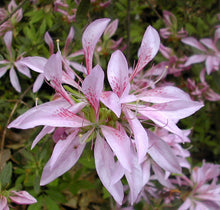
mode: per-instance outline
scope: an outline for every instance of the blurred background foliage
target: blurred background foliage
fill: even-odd
[[[74,26],[75,36],[70,48],[72,53],[82,48],[81,41],[82,32],[91,21],[98,18],[106,17],[119,20],[118,28],[112,39],[117,40],[123,36],[123,44],[126,44],[125,53],[132,67],[137,60],[137,53],[146,27],[150,24],[158,30],[165,27],[162,17],[163,9],[171,12],[177,17],[177,31],[184,27],[189,35],[199,39],[214,36],[215,26],[220,23],[217,18],[220,8],[220,1],[214,0],[190,0],[186,1],[166,0],[112,0],[109,6],[105,8],[99,7],[100,0],[92,3],[88,0],[82,0],[79,5],[70,0],[66,0],[70,7],[66,11],[71,12],[73,8],[77,8],[76,21],[71,22],[63,15],[54,11],[54,1],[37,0],[34,4],[27,0],[23,6],[23,17],[21,21],[13,25],[13,48],[17,56],[25,51],[25,56],[40,56],[48,58],[50,54],[43,35],[48,31],[56,44],[56,40],[60,39],[60,49],[63,49],[70,27]],[[12,187],[18,190],[23,189],[29,191],[39,202],[28,207],[22,206],[14,208],[19,209],[39,210],[44,209],[52,210],[61,209],[111,209],[113,202],[108,193],[97,178],[91,149],[87,148],[80,160],[70,171],[46,186],[40,187],[39,182],[43,167],[49,158],[53,147],[53,142],[48,134],[31,152],[30,147],[33,140],[39,132],[40,128],[28,130],[7,130],[4,143],[2,172],[1,177],[2,187],[8,188]],[[204,101],[205,107],[192,116],[180,121],[179,126],[185,129],[192,129],[190,136],[192,143],[184,146],[189,149],[192,155],[191,160],[192,165],[198,165],[203,159],[215,163],[220,163],[220,102]],[[0,134],[2,139],[9,119],[11,121],[37,103],[40,104],[51,99],[54,91],[45,83],[39,92],[34,93],[30,90],[38,73],[31,72],[33,78],[29,79],[18,73],[22,88],[22,93],[17,93],[11,85],[7,74],[0,79]],[[203,69],[203,64],[195,64],[189,71],[183,72],[180,77],[167,76],[167,81],[173,82],[179,87],[187,91],[186,78],[192,78],[199,82],[199,72]],[[194,54],[194,49],[183,44],[180,40],[173,39],[161,40],[163,44],[173,49],[178,56]],[[219,71],[206,77],[209,84],[216,92],[220,93],[220,76]],[[112,52],[109,48],[100,59],[104,70],[106,70],[106,64]],[[0,54],[0,61],[7,55],[7,50],[1,37],[0,42],[1,49]],[[157,56],[148,66],[148,68],[164,59],[159,52]],[[1,1],[0,6],[6,8],[10,1]],[[144,203],[136,205],[136,209],[145,209]],[[16,109],[12,111],[15,105]]]

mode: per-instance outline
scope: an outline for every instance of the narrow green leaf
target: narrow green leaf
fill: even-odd
[[[8,162],[4,167],[0,175],[0,180],[2,187],[2,188],[6,187],[9,183],[11,179],[12,173],[12,163],[10,162]]]

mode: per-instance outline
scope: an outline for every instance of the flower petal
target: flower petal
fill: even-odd
[[[138,119],[133,112],[132,112],[128,109],[124,109],[124,113],[129,124],[134,134],[135,142],[137,150],[138,158],[138,162],[139,164],[142,163],[145,159],[146,154],[148,150],[148,137],[147,133]]]
[[[11,46],[12,44],[12,31],[7,31],[9,32],[6,32],[3,38],[6,46],[9,52],[10,58],[12,58]]]
[[[24,66],[25,65],[32,70],[37,72],[39,73],[43,73],[44,71],[44,67],[47,61],[47,59],[39,56],[31,56],[23,58],[20,60],[20,64],[21,62]]]
[[[6,197],[2,196],[0,198],[0,210],[9,210],[9,207],[8,206]]]
[[[89,25],[85,30],[82,36],[82,43],[84,51],[85,58],[86,64],[87,72],[89,75],[92,69],[92,59],[95,47],[99,39],[103,33],[106,27],[110,20],[111,19],[105,18],[101,19],[98,19],[89,24]]]
[[[32,204],[37,202],[37,200],[27,192],[25,191],[20,191],[18,192],[14,191],[10,191],[10,195],[11,193],[12,195],[8,197],[12,200],[11,201],[17,204]]]
[[[192,64],[204,62],[207,57],[206,55],[194,55],[189,57],[184,65],[184,66],[188,66]]]
[[[113,184],[112,182],[113,174],[115,174],[115,170],[117,169],[117,165],[114,160],[114,155],[107,143],[105,142],[103,138],[101,138],[99,134],[97,134],[97,138],[95,144],[94,152],[95,162],[97,173],[99,177],[103,184],[113,197],[118,204],[122,205],[122,201],[124,196],[123,186],[120,180],[119,180]]]
[[[9,128],[15,127],[14,128],[26,129],[36,127],[34,126],[45,125],[55,127],[71,127],[75,128],[84,127],[90,125],[91,123],[87,120],[78,116],[73,112],[75,111],[70,111],[70,108],[74,109],[72,108],[78,107],[78,103],[77,105],[71,107],[69,103],[62,99],[57,99],[57,100],[45,103],[41,105],[39,105],[29,110],[20,116],[15,120],[8,125],[8,129]]]
[[[74,28],[72,27],[71,27],[68,35],[65,43],[64,50],[64,54],[67,55],[68,48],[71,42],[72,41],[75,34]]]
[[[101,98],[100,99],[102,103],[115,113],[117,117],[120,117],[121,113],[121,104],[119,103],[119,99],[117,95],[114,92],[110,91],[103,91],[101,95]]]
[[[152,106],[154,108],[160,111],[166,115],[169,119],[172,119],[177,120],[185,118],[193,114],[202,107],[204,106],[203,103],[195,101],[192,101],[179,100],[175,101],[165,103],[157,104],[156,104]]]
[[[49,33],[47,31],[44,36],[45,43],[46,42],[48,45],[50,50],[50,54],[53,54],[54,52],[54,44],[52,39]]]
[[[117,157],[122,166],[130,172],[132,170],[131,167],[131,158],[130,154],[131,152],[130,145],[130,140],[125,131],[123,127],[118,123],[118,128],[120,129],[117,129],[110,127],[102,125],[101,128],[103,134],[108,143],[113,151]]]
[[[152,26],[148,26],[143,37],[142,42],[140,48],[138,52],[138,58],[139,56],[138,62],[136,66],[134,71],[130,77],[130,82],[134,77],[134,76],[140,72],[150,61],[154,58],[158,51],[160,46],[160,38],[158,33]]]
[[[99,65],[98,65],[94,67],[92,71],[89,75],[87,75],[82,84],[82,91],[89,102],[94,109],[97,117],[98,114],[99,108],[99,102],[101,94],[103,89],[104,77],[104,73],[102,69]]]
[[[138,99],[141,100],[152,103],[164,103],[172,101],[180,100],[191,101],[191,99],[189,95],[180,89],[176,87],[170,86],[163,86],[165,87],[160,87],[149,90],[146,91],[138,95],[137,96]]]
[[[40,183],[41,186],[49,183],[55,179],[63,174],[75,165],[82,153],[86,144],[87,143],[83,143],[80,141],[80,137],[76,136],[78,132],[78,130],[76,130],[65,139],[66,140],[61,140],[57,142],[55,146],[51,157],[45,166],[43,170],[43,171]]]
[[[198,49],[204,52],[206,52],[206,48],[198,41],[193,37],[186,37],[188,38],[184,38],[180,40],[185,44],[189,45]]]
[[[39,74],[36,79],[33,86],[33,93],[37,92],[41,87],[44,81],[44,74]]]
[[[153,133],[151,131],[147,130],[147,131],[149,138],[149,149],[148,153],[157,164],[166,171],[168,171],[172,173],[181,173],[181,168],[178,162],[176,157],[173,153],[171,149],[168,144],[167,144],[157,136]]]
[[[16,91],[21,92],[21,87],[16,73],[13,66],[12,66],[9,72],[10,81],[12,85],[15,89]]]
[[[107,72],[108,80],[113,91],[113,92],[117,94],[119,98],[121,97],[129,82],[128,77],[128,66],[126,58],[120,50],[117,50],[112,54],[108,64]]]
[[[46,126],[44,126],[44,127],[36,137],[33,142],[31,148],[32,150],[38,142],[47,134],[52,133],[54,131],[54,127]]]

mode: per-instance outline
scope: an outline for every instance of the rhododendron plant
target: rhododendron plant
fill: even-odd
[[[32,108],[10,123],[8,128],[29,129],[40,125],[44,126],[33,142],[32,148],[47,134],[52,133],[55,144],[52,155],[43,170],[40,185],[46,185],[63,174],[75,165],[86,147],[94,148],[94,159],[97,173],[102,183],[119,205],[123,205],[126,200],[123,184],[125,180],[129,187],[128,201],[132,205],[138,200],[150,180],[158,180],[160,184],[171,189],[173,185],[168,178],[172,174],[182,174],[182,167],[190,168],[185,159],[188,155],[187,151],[181,148],[180,143],[189,142],[188,132],[181,130],[177,125],[178,121],[193,114],[204,105],[200,102],[193,101],[188,94],[176,87],[172,86],[153,87],[147,86],[136,90],[132,84],[145,67],[155,56],[159,50],[160,42],[159,34],[152,26],[148,26],[143,37],[139,51],[137,65],[129,71],[129,66],[125,56],[119,49],[113,52],[108,63],[107,68],[103,70],[99,64],[93,65],[93,56],[96,45],[111,19],[103,18],[94,21],[88,25],[82,36],[82,43],[85,60],[85,71],[79,77],[65,58],[66,54],[58,49],[57,53],[51,55],[45,63],[41,72],[50,85],[56,92],[56,97],[51,101]],[[35,60],[30,57],[26,65],[33,68],[38,68]],[[47,34],[47,43],[51,46],[51,40]],[[165,135],[161,134],[158,130],[160,128],[164,130]],[[104,82],[106,76],[110,87]],[[68,88],[62,84],[68,84]]]

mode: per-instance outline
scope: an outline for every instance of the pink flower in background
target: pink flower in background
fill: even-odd
[[[18,77],[16,73],[15,68],[21,73],[26,76],[30,78],[31,77],[30,72],[30,71],[26,66],[21,63],[22,57],[22,55],[18,56],[15,60],[14,56],[16,55],[12,54],[12,35],[13,37],[12,31],[8,31],[4,36],[4,42],[7,48],[9,54],[8,59],[8,60],[5,59],[0,61],[0,65],[1,64],[5,65],[2,67],[0,67],[0,78],[6,73],[8,69],[10,69],[9,72],[10,81],[12,85],[16,91],[21,92],[21,88]]]
[[[209,74],[214,71],[218,71],[219,70],[220,58],[220,52],[216,45],[218,40],[220,37],[220,33],[219,29],[217,29],[215,35],[214,40],[213,40],[209,38],[204,38],[199,41],[193,37],[190,37],[184,38],[181,40],[183,43],[193,47],[199,50],[203,54],[196,54],[189,57],[185,64],[185,66],[189,66],[196,63],[200,63],[205,61],[205,65],[207,74]]]
[[[19,192],[14,191],[10,191],[9,194],[9,198],[11,201],[11,202],[21,205],[27,205],[32,204],[37,202],[37,200],[27,192],[25,191],[17,191]],[[7,202],[7,198],[5,196],[1,195],[0,196],[0,210],[9,210],[9,207]]]
[[[76,8],[72,8],[71,10],[69,9],[70,7],[66,2],[65,0],[56,0],[54,3],[54,11],[61,13],[67,20],[69,22],[75,22],[76,20],[76,14],[77,10]]]
[[[13,25],[14,25],[22,19],[23,15],[22,8],[21,8],[16,12],[14,13],[10,19],[6,21],[2,24],[0,26],[0,36],[2,36],[8,31],[13,29]],[[0,8],[0,21],[4,20],[8,15],[9,14],[13,12],[17,7],[15,0],[11,0],[9,4],[8,5],[8,10],[7,12],[4,8]]]
[[[220,94],[216,93],[215,91],[211,89],[209,85],[205,80],[205,69],[203,69],[200,74],[200,78],[201,82],[196,84],[196,82],[192,79],[188,78],[187,81],[187,86],[189,90],[191,95],[196,99],[203,101],[204,100],[215,101],[219,101],[220,99]]]
[[[177,20],[175,16],[175,15],[168,11],[164,10],[163,13],[163,19],[166,26],[166,28],[164,28],[160,29],[160,34],[162,38],[167,39],[171,38],[171,37],[179,39],[187,36],[188,35],[187,31],[185,31],[182,27],[180,31],[177,31]]]
[[[214,209],[212,210],[219,209],[220,207],[220,185],[218,184],[217,183],[217,179],[220,174],[220,165],[211,164],[203,162],[203,164],[201,168],[197,167],[193,168],[191,175],[191,180],[187,181],[192,189],[190,193],[188,195],[184,202],[179,208],[179,210],[188,210],[186,209],[195,210],[200,209],[207,210]]]

